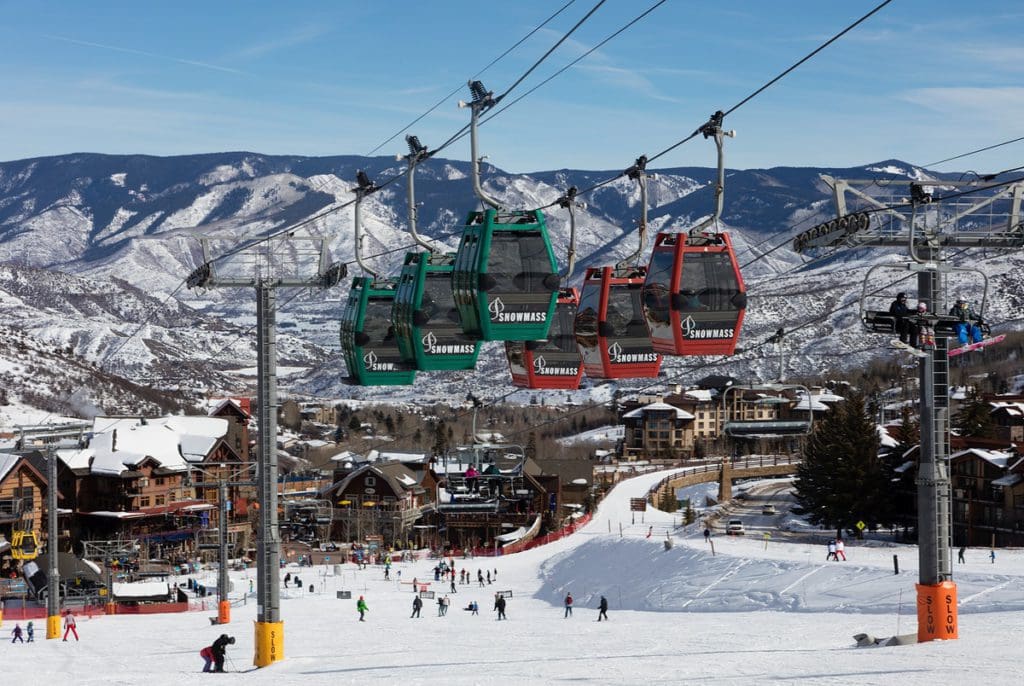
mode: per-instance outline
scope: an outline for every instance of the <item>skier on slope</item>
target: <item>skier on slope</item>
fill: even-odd
[[[420,617],[420,613],[423,604],[421,599],[418,595],[414,597],[413,606],[413,610],[412,614],[410,618],[416,617]]]

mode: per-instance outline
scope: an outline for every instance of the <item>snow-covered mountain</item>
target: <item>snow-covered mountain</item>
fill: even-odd
[[[385,187],[363,203],[364,253],[378,272],[396,272],[409,245],[404,166],[392,158],[271,156],[240,152],[172,157],[77,154],[0,163],[0,335],[13,339],[24,336],[108,373],[143,380],[159,388],[200,390],[231,385],[229,371],[254,366],[254,301],[248,289],[188,291],[182,281],[201,262],[199,237],[208,238],[215,257],[243,241],[301,223],[296,234],[325,238],[334,259],[354,263],[353,209],[330,210],[350,200],[357,169]],[[884,257],[877,251],[847,252],[807,268],[789,246],[796,225],[807,228],[834,210],[820,175],[940,180],[958,175],[938,175],[892,160],[853,169],[784,168],[728,171],[723,222],[733,237],[751,296],[741,347],[758,349],[726,361],[678,359],[665,363],[666,378],[685,382],[707,374],[707,366],[741,376],[774,376],[777,362],[759,343],[781,326],[792,329],[843,304],[848,306],[795,333],[787,342],[789,373],[810,373],[835,365],[863,364],[876,344],[861,331],[855,310],[865,269]],[[351,389],[341,384],[345,371],[337,348],[338,322],[345,296],[345,284],[327,292],[284,292],[279,295],[279,364],[296,369],[285,381],[296,391],[330,397],[395,395],[394,389]],[[623,176],[582,197],[587,206],[577,212],[577,280],[585,267],[616,261],[636,251],[639,193],[636,184]],[[418,231],[455,250],[465,212],[476,209],[467,162],[432,158],[417,167]],[[649,236],[663,228],[686,228],[711,212],[715,169],[687,168],[649,170]],[[617,176],[621,170],[562,170],[515,175],[485,166],[484,187],[507,207],[540,207],[554,202],[571,184],[584,189]],[[423,375],[409,394],[428,399],[462,397],[468,389],[493,394],[510,390],[499,344],[489,344],[476,372]],[[1011,320],[1024,304],[1020,253],[970,256],[992,279],[991,321]],[[565,259],[569,237],[567,213],[555,207],[547,213],[556,253]],[[222,269],[252,270],[251,263],[228,261]],[[0,352],[0,362],[12,374],[9,353]]]

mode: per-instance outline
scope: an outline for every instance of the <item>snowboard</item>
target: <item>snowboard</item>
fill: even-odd
[[[890,339],[890,345],[892,348],[908,352],[918,357],[924,358],[930,354],[928,351],[916,348],[897,339]]]
[[[991,338],[985,339],[979,342],[949,350],[948,356],[952,357],[983,348],[989,345],[997,344],[1001,342],[1005,339],[1005,335],[1000,334]]]

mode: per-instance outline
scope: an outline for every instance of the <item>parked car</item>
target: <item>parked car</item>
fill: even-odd
[[[745,535],[745,530],[741,519],[732,519],[728,521],[726,532],[729,535]]]
[[[774,505],[769,503],[764,505],[762,509],[762,515],[774,515],[778,513]]]

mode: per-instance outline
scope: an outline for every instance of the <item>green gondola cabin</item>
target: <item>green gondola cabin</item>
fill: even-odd
[[[451,277],[455,260],[455,254],[441,254],[422,251],[407,253],[398,283],[392,315],[401,356],[406,363],[421,371],[464,370],[475,368],[481,344],[464,333],[452,294]]]
[[[406,385],[414,383],[415,370],[403,360],[392,320],[392,311],[395,299],[396,289],[393,283],[374,280],[368,277],[356,277],[352,283],[347,304],[342,318],[340,340],[349,374],[349,381],[357,385]]]
[[[539,211],[487,211],[469,213],[456,257],[452,279],[452,289],[464,332],[472,338],[486,340],[542,340],[546,338],[554,313],[560,285],[560,281],[543,214]]]

